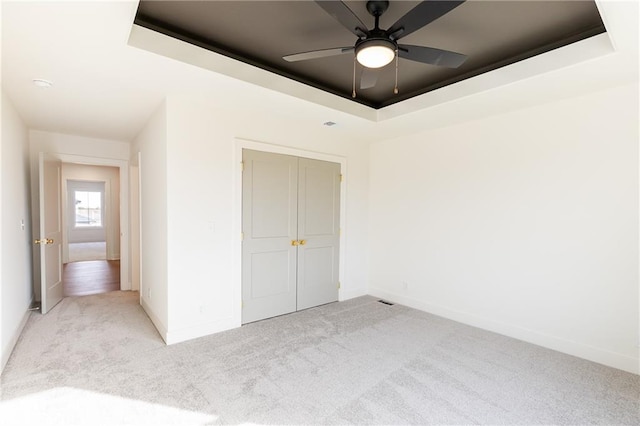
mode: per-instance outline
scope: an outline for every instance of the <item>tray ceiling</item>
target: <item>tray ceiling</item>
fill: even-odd
[[[378,109],[605,32],[605,28],[594,1],[468,1],[442,17],[402,39],[402,43],[439,48],[465,54],[469,58],[457,70],[400,59],[398,67],[398,94],[393,93],[395,74],[395,62],[379,69],[376,87],[361,89],[356,86],[357,98],[352,98],[354,57],[353,53],[298,62],[287,62],[281,58],[286,55],[313,50],[355,45],[357,38],[313,1],[153,1],[141,0],[134,23],[141,26],[278,74],[331,93]],[[380,28],[387,28],[419,3],[415,1],[392,1],[380,20]],[[347,5],[369,28],[373,28],[373,17],[366,11],[366,1],[344,1]],[[358,79],[363,68],[358,63],[355,77]]]

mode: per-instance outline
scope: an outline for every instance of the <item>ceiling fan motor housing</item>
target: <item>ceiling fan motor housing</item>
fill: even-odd
[[[467,57],[463,54],[425,46],[417,46],[402,44],[397,44],[399,40],[420,29],[451,11],[465,2],[465,0],[452,0],[442,1],[424,0],[419,3],[387,29],[380,28],[380,17],[389,9],[390,1],[386,0],[370,0],[366,2],[366,8],[369,14],[374,17],[374,29],[369,29],[343,1],[337,1],[315,0],[316,3],[344,27],[358,38],[353,47],[339,47],[319,50],[284,56],[283,59],[292,62],[345,54],[355,51],[356,61],[366,68],[381,68],[392,62],[395,57],[397,70],[398,58],[406,59],[427,64],[455,68],[461,65]],[[355,65],[354,67],[354,83],[355,81]],[[374,83],[367,87],[373,87]]]
[[[356,42],[355,47],[355,52],[358,62],[364,66],[370,68],[380,68],[391,62],[397,50],[397,43],[390,38],[386,31],[379,28],[379,18],[389,7],[389,0],[371,0],[366,3],[366,7],[368,11],[375,19],[375,25],[373,29],[368,31],[367,35]]]

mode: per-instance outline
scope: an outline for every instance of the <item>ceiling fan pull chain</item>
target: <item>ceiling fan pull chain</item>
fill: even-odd
[[[352,90],[352,98],[356,98],[356,58],[354,55],[353,71]]]
[[[393,92],[394,94],[398,94],[399,93],[398,86],[398,50],[396,47],[395,53],[395,57],[396,61],[395,66],[395,86]]]

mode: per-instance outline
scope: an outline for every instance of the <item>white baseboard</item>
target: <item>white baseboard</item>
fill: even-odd
[[[358,297],[364,296],[368,294],[368,292],[366,288],[360,288],[356,289],[344,290],[340,289],[339,294],[339,301],[343,301]]]
[[[8,343],[6,347],[2,348],[2,352],[0,362],[0,376],[6,365],[25,326],[30,316],[31,312],[30,310],[27,310],[24,315],[13,335],[11,339]],[[30,305],[34,302],[32,301]]]
[[[140,302],[143,309],[154,325],[163,340],[168,344],[167,339],[167,327],[162,323],[156,315],[153,310],[146,302],[142,297]]]
[[[240,327],[241,323],[238,320],[231,317],[219,319],[214,321],[174,330],[168,330],[156,316],[143,298],[140,303],[167,345],[174,344],[210,335],[232,329]],[[346,291],[340,290],[340,301],[362,296],[367,295],[367,290],[363,288]]]
[[[168,345],[178,343],[197,338],[206,336],[242,326],[238,322],[233,320],[233,318],[224,318],[218,320],[193,326],[175,330],[171,330],[167,333],[167,337],[165,340]]]
[[[371,288],[369,294],[373,296],[459,322],[531,343],[591,361],[636,374],[640,374],[640,359],[557,337],[541,333],[528,329],[459,311],[442,306],[432,304],[406,296],[400,295],[376,288]]]

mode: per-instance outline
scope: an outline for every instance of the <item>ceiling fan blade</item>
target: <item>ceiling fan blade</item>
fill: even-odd
[[[363,67],[360,77],[360,89],[367,89],[375,87],[378,79],[379,73],[379,69],[374,69]]]
[[[353,12],[348,6],[341,1],[329,1],[315,0],[316,3],[330,15],[356,36],[363,37],[367,35],[369,31],[366,26]]]
[[[426,0],[419,4],[402,17],[386,31],[392,39],[397,40],[408,35],[441,17],[462,4],[465,0],[459,1],[444,1]]]
[[[402,45],[398,44],[398,53],[399,57],[410,60],[423,63],[451,68],[456,68],[463,64],[467,58],[466,55],[454,52],[424,46]]]
[[[334,56],[340,55],[346,53],[352,52],[354,49],[354,47],[337,47],[339,48],[334,48],[305,52],[284,56],[283,55],[283,59],[289,62],[294,62],[312,59]]]

